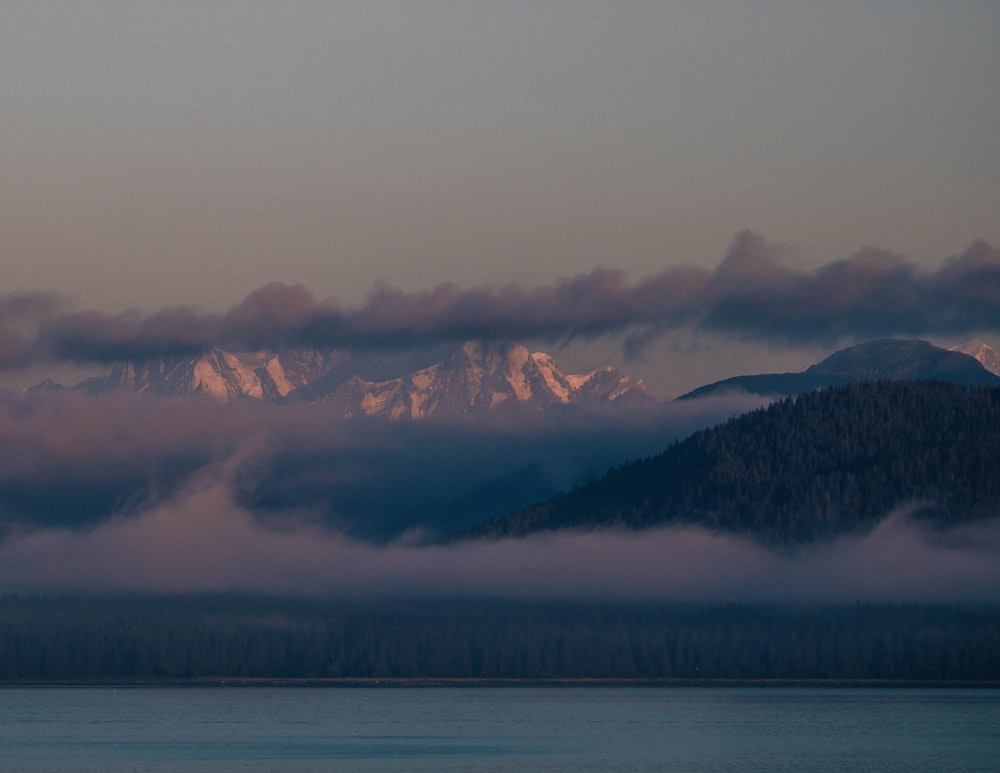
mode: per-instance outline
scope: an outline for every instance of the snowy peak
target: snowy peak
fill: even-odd
[[[108,376],[89,379],[76,387],[96,394],[124,390],[164,396],[206,396],[222,401],[244,398],[273,401],[289,399],[302,402],[321,402],[346,417],[376,416],[394,420],[425,418],[434,415],[459,415],[515,407],[541,410],[555,405],[648,404],[657,402],[640,379],[631,378],[608,366],[581,374],[565,374],[548,353],[530,351],[520,344],[487,344],[473,340],[434,357],[427,355],[418,365],[352,356],[340,350],[289,349],[280,351],[232,352],[217,348],[198,356],[159,359],[115,365]]]
[[[392,419],[420,419],[435,415],[454,415],[509,408],[513,406],[540,410],[556,405],[591,405],[612,403],[638,405],[657,402],[641,380],[628,377],[609,367],[577,375],[563,373],[550,355],[543,352],[530,353],[526,347],[518,344],[484,344],[474,340],[465,344],[439,362],[410,374],[383,381],[369,381],[357,376],[348,380],[323,397],[321,401],[335,406],[347,416],[382,416]]]
[[[977,360],[987,370],[996,375],[1000,376],[1000,356],[994,349],[981,339],[975,338],[969,338],[949,348],[949,350],[959,352],[970,356]]]
[[[158,359],[139,362],[127,362],[113,367],[110,375],[100,379],[90,379],[78,386],[91,392],[132,391],[168,396],[207,396],[223,401],[244,397],[268,400],[279,399],[325,375],[334,366],[343,361],[345,354],[334,350],[300,350],[241,352],[230,352],[216,348],[200,356]]]
[[[534,352],[530,357],[535,369],[543,381],[546,388],[557,401],[564,404],[570,403],[574,392],[578,387],[574,385],[574,379],[579,379],[580,377],[565,374],[559,369],[551,355],[543,352]]]

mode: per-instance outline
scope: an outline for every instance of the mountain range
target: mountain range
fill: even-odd
[[[580,373],[565,373],[549,353],[529,350],[521,344],[472,342],[427,352],[388,355],[358,354],[339,349],[286,348],[279,351],[232,352],[217,348],[197,355],[116,364],[108,375],[85,379],[73,388],[94,394],[128,391],[163,396],[207,396],[222,401],[250,398],[267,401],[323,404],[342,417],[376,416],[394,420],[481,413],[512,408],[544,410],[560,406],[649,406],[658,402],[642,381],[607,365]],[[735,392],[767,396],[785,396],[866,380],[939,380],[962,384],[1000,384],[1000,356],[983,341],[970,340],[946,350],[921,340],[883,339],[844,348],[800,372],[735,376],[697,388],[681,396],[681,400]],[[48,380],[32,390],[63,388]]]
[[[413,355],[358,355],[336,349],[285,349],[278,351],[232,352],[217,348],[200,355],[120,363],[106,376],[88,378],[73,388],[94,394],[128,391],[163,396],[186,397],[205,396],[225,401],[241,398],[325,404],[344,417],[375,416],[391,419],[420,419],[435,415],[456,415],[517,406],[522,409],[540,409],[569,405],[647,405],[657,402],[641,379],[630,377],[607,365],[581,373],[564,373],[551,355],[516,344],[488,344],[472,340],[454,348]],[[34,389],[60,388],[58,384],[47,382]]]

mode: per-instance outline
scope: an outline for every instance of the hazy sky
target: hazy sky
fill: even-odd
[[[993,2],[590,2],[406,0],[402,2],[47,2],[4,0],[0,4],[0,248],[4,292],[41,289],[71,295],[79,308],[154,310],[185,303],[221,311],[268,282],[302,283],[318,297],[360,304],[378,280],[415,292],[448,280],[460,286],[543,285],[602,266],[623,270],[632,282],[677,265],[717,266],[741,228],[788,247],[787,262],[808,270],[874,245],[933,268],[977,238],[1000,245],[1000,4]],[[696,375],[685,382],[664,380],[661,395],[700,383]],[[670,349],[701,351],[696,341],[675,338]]]

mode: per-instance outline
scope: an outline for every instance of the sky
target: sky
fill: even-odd
[[[790,271],[811,272],[873,247],[932,272],[978,239],[1000,246],[1000,96],[995,75],[1000,69],[1000,6],[993,2],[519,2],[107,2],[0,3],[0,102],[4,139],[0,151],[0,242],[5,292],[41,291],[66,296],[75,309],[152,314],[166,306],[194,305],[207,312],[223,312],[273,282],[304,286],[318,300],[362,307],[382,283],[406,293],[425,293],[445,282],[460,289],[543,288],[601,269],[620,272],[626,285],[685,266],[713,272],[746,229],[761,236]],[[661,397],[752,369],[798,369],[829,352],[835,341],[751,337],[733,346],[734,332],[673,327],[630,365]],[[624,357],[620,338],[611,348],[586,340],[562,353],[571,366]]]

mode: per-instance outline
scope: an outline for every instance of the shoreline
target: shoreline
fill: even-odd
[[[0,688],[65,688],[69,687],[118,688],[182,688],[203,687],[226,688],[256,688],[267,687],[290,688],[402,689],[481,688],[706,688],[785,688],[792,687],[817,688],[1000,689],[1000,680],[789,679],[686,679],[628,678],[624,679],[588,678],[456,678],[440,677],[418,678],[331,678],[193,677],[168,679],[77,680],[26,680],[0,681]]]

